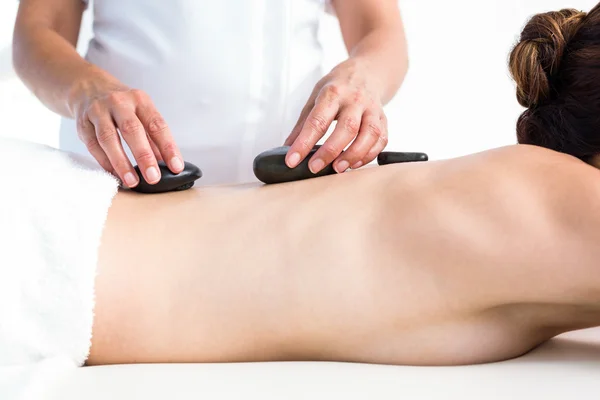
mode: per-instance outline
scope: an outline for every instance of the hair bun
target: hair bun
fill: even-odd
[[[509,64],[511,74],[517,85],[517,99],[522,106],[529,108],[534,107],[549,99],[551,94],[551,80],[557,73],[559,69],[568,44],[580,27],[586,13],[572,9],[565,9],[558,11],[538,14],[531,18],[521,33],[520,40],[511,52]]]

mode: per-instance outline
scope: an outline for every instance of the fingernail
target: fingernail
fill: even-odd
[[[160,176],[158,170],[157,171],[156,167],[150,167],[146,170],[146,174],[148,181],[149,179],[149,183],[153,183],[157,182],[160,178]]]
[[[138,180],[133,173],[129,172],[127,172],[124,176],[125,182],[128,187],[131,188],[136,186],[138,182]]]
[[[183,164],[181,160],[177,157],[173,157],[171,160],[171,168],[172,168],[177,171],[180,171],[184,169]]]
[[[321,171],[325,165],[322,159],[316,159],[310,163],[310,169],[313,174],[315,174]]]
[[[349,162],[345,160],[341,161],[337,164],[336,170],[338,173],[342,173],[346,171],[347,170],[349,166]]]
[[[352,169],[356,169],[360,168],[363,164],[362,161],[360,161],[356,163],[352,166]]]
[[[288,161],[288,166],[291,168],[295,168],[298,164],[300,160],[300,154],[296,152],[295,152],[289,156]]]

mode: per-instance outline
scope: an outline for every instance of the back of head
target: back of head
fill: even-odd
[[[538,14],[530,19],[523,30],[519,41],[512,50],[509,63],[510,71],[517,85],[517,98],[520,104],[527,108],[517,120],[517,137],[519,143],[537,145],[572,155],[582,159],[600,153],[600,3],[588,13],[570,9]]]

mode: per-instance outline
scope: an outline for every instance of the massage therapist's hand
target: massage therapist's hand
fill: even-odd
[[[129,147],[146,181],[152,185],[160,181],[160,171],[156,162],[164,160],[172,172],[178,173],[183,170],[183,158],[166,123],[147,94],[142,91],[129,88],[114,82],[108,84],[95,82],[74,96],[74,100],[70,107],[74,112],[79,137],[90,153],[104,169],[116,175],[129,187],[134,187],[139,183],[139,179],[124,150],[125,144]]]
[[[287,167],[294,168],[307,156],[309,152],[326,133],[333,121],[337,120],[336,127],[330,136],[309,161],[310,172],[317,173],[333,161],[333,168],[340,174],[350,168],[356,169],[373,161],[388,143],[387,119],[384,113],[381,95],[368,72],[366,66],[354,60],[348,60],[335,68],[318,83],[303,110],[297,123],[284,145],[291,146],[286,158]],[[348,148],[342,155],[341,153],[350,144]]]

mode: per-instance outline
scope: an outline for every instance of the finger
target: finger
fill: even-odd
[[[387,145],[387,140],[383,138],[379,138],[377,142],[362,161],[362,165],[365,165],[369,164],[371,162],[384,150]],[[361,165],[360,165],[355,168],[355,169],[360,167]]]
[[[156,158],[153,152],[143,126],[137,116],[132,109],[123,107],[114,109],[112,114],[123,139],[127,144],[146,182],[153,184],[157,183],[160,179],[160,171],[158,167]]]
[[[301,131],[305,121],[310,112],[314,108],[315,100],[319,93],[323,85],[321,81],[315,85],[307,102],[301,111],[300,116],[298,120],[291,133],[285,141],[283,146],[291,146],[298,136]]]
[[[96,135],[94,126],[88,118],[86,115],[77,120],[77,129],[78,137],[86,147],[91,156],[95,159],[102,168],[111,174],[115,174],[115,171],[111,163],[106,154],[99,144]]]
[[[312,96],[302,110],[299,118],[291,133],[285,141],[283,146],[291,146],[297,138],[301,131],[305,121],[310,112],[314,107],[314,100]]]
[[[164,159],[163,159],[161,154],[160,151],[155,143],[151,140],[149,136],[148,135],[148,139],[153,152],[158,162],[163,161],[164,163]]]
[[[354,169],[358,168],[371,162],[384,150],[388,143],[387,127],[385,121],[379,118],[379,123],[370,123],[364,124],[364,129],[367,134],[372,135],[378,137],[376,142],[363,159],[356,164],[351,167]],[[361,124],[361,131],[363,130],[363,126]]]
[[[156,109],[149,98],[143,98],[141,103],[138,106],[136,112],[148,136],[156,145],[163,159],[167,164],[170,170],[174,173],[180,173],[184,168],[183,158],[179,149],[166,122],[160,113]]]
[[[345,167],[346,169],[350,166],[354,167],[358,163],[366,159],[369,152],[376,144],[379,139],[379,133],[381,129],[368,128],[366,129],[361,129],[356,139],[344,153],[335,162],[337,167],[336,171]],[[380,126],[379,118],[367,112],[362,116],[361,123],[361,128],[370,126],[371,124]]]
[[[361,118],[364,110],[358,106],[350,106],[341,110],[337,121],[337,125],[331,135],[313,156],[310,162],[309,167],[313,173],[317,173],[325,166],[331,164],[335,159],[334,169],[339,173],[343,172],[348,169],[350,165],[347,160],[343,159],[343,154],[340,158],[340,161],[336,160],[342,152],[358,135],[361,124]],[[364,156],[371,146],[365,149]]]
[[[331,91],[334,89],[327,89],[333,86],[326,86],[316,99],[314,108],[311,110],[304,123],[301,131],[291,146],[286,157],[286,164],[291,168],[296,167],[308,154],[316,144],[326,133],[337,114],[339,110],[339,103],[337,97],[337,91]]]
[[[106,155],[119,178],[130,188],[137,186],[139,179],[124,150],[113,119],[107,111],[92,113],[89,117],[95,128],[95,133],[98,143]]]

